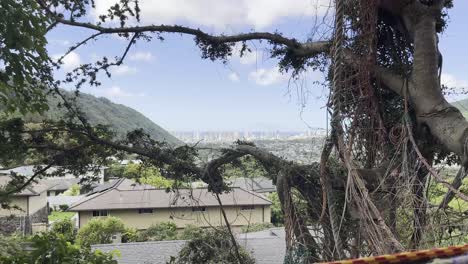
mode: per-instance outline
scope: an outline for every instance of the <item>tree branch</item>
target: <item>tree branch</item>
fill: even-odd
[[[375,76],[379,82],[389,89],[401,96],[403,96],[404,92],[404,90],[408,87],[405,87],[409,84],[410,80],[406,80],[399,75],[398,75],[394,73],[388,69],[383,67],[376,67],[375,74]]]
[[[176,25],[152,25],[144,26],[122,27],[107,27],[87,22],[80,22],[66,19],[53,12],[44,4],[42,0],[38,0],[39,3],[45,11],[47,15],[52,17],[56,23],[93,30],[99,32],[81,42],[85,42],[95,35],[106,34],[133,33],[155,32],[166,33],[178,33],[190,35],[218,44],[223,43],[227,43],[242,42],[252,40],[267,40],[276,44],[280,44],[285,46],[292,50],[297,56],[313,56],[320,53],[329,51],[330,41],[326,41],[308,42],[302,43],[293,38],[287,38],[278,33],[260,32],[255,32],[233,35],[211,35],[199,29]]]
[[[15,193],[20,192],[34,181],[36,177],[37,177],[48,170],[50,168],[54,165],[54,161],[37,171],[25,182],[20,186],[16,188],[5,193],[5,196],[11,195]]]
[[[63,55],[56,61],[59,63],[61,63],[64,57],[65,57],[72,52],[77,49],[81,46],[87,43],[89,40],[94,39],[100,35],[104,34],[100,32],[97,33],[93,34],[87,38],[79,42],[73,46]]]
[[[462,166],[461,166],[457,173],[457,174],[451,185],[457,190],[460,188],[463,183],[463,179],[467,176],[467,172],[465,168]],[[449,190],[448,190],[438,208],[441,209],[442,209],[446,208],[451,201],[452,201],[455,196],[455,194],[453,191]]]

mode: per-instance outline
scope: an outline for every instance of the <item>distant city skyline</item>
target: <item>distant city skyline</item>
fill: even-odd
[[[322,128],[311,128],[311,129],[299,131],[282,131],[278,130],[274,131],[250,131],[246,130],[240,131],[241,130],[223,131],[199,131],[195,130],[191,131],[171,131],[169,132],[179,139],[187,143],[201,142],[208,143],[215,143],[232,142],[239,139],[244,140],[286,140],[303,139],[321,137],[325,136],[327,131]]]

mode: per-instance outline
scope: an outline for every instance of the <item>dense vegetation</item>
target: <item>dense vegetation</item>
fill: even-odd
[[[118,263],[113,259],[120,254],[116,251],[107,253],[99,251],[92,251],[90,245],[111,243],[111,238],[114,234],[121,233],[123,242],[134,242],[170,240],[189,240],[179,255],[172,258],[171,263],[237,263],[236,258],[228,232],[224,229],[214,230],[207,230],[194,226],[188,226],[182,230],[177,230],[175,224],[168,222],[156,224],[143,231],[139,231],[126,227],[120,219],[113,217],[106,217],[93,219],[77,232],[74,228],[74,224],[68,219],[57,221],[52,227],[50,231],[45,232],[28,237],[15,236],[5,237],[0,234],[0,263],[9,264],[19,263],[24,264],[46,263],[51,264],[69,263],[74,264],[111,264]],[[241,255],[246,263],[253,263],[253,259],[241,248]]]
[[[460,110],[462,114],[466,117],[468,116],[468,99],[464,99],[453,103],[454,106]]]
[[[118,263],[113,258],[114,253],[104,253],[100,251],[93,251],[88,247],[84,247],[74,242],[74,236],[73,231],[69,229],[70,225],[65,224],[48,232],[41,233],[30,237],[21,237],[17,236],[5,237],[0,234],[0,250],[3,254],[0,254],[0,263],[5,264],[34,264],[38,263],[57,264],[67,263],[72,264],[86,264],[90,263],[97,264],[114,264]]]
[[[130,164],[124,165],[114,164],[109,167],[108,172],[109,177],[120,178],[126,178],[134,180],[140,183],[150,185],[156,188],[169,188],[175,186],[175,181],[164,178],[161,174],[159,169],[153,166],[142,166],[141,164],[131,163]]]
[[[188,242],[182,249],[177,258],[173,258],[170,263],[179,264],[215,264],[220,263],[233,264],[237,263],[252,264],[256,262],[243,248],[239,248],[237,256],[235,248],[230,238],[229,232],[226,230],[220,230],[214,229],[202,233]]]

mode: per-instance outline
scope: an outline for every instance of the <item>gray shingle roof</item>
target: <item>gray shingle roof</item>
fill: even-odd
[[[47,198],[49,203],[49,206],[52,207],[63,205],[66,205],[71,206],[72,204],[77,202],[83,198],[83,196],[68,196],[61,195],[57,196],[50,196]]]
[[[230,186],[235,187],[237,187],[256,192],[260,193],[267,192],[274,192],[276,191],[276,187],[273,183],[271,179],[264,177],[255,177],[251,178],[244,177],[240,178],[236,178],[231,180],[231,182]]]
[[[12,172],[28,177],[34,175],[35,173],[35,165],[29,165],[25,166],[22,166],[10,169],[8,169],[0,170],[0,174],[9,174]],[[58,167],[52,167],[45,171],[48,173],[52,173],[56,172]],[[66,173],[65,172],[64,177],[74,177],[73,175],[69,173]]]
[[[95,245],[91,246],[94,250],[98,249],[105,252],[116,250],[120,251],[120,256],[116,258],[119,264],[164,264],[169,261],[171,256],[177,256],[180,251],[187,241],[177,240],[175,241],[164,241],[150,242],[130,243]],[[238,240],[239,244],[247,250],[256,261],[257,264],[282,264],[284,259],[286,245],[284,238],[267,237],[263,238],[240,239]]]
[[[40,195],[40,194],[48,189],[48,186],[44,184],[40,183],[32,183],[26,187],[20,192],[19,193],[15,193],[14,196],[35,196]],[[4,188],[11,180],[11,176],[7,175],[0,175],[0,188]]]
[[[76,178],[64,178],[66,179],[60,178],[47,178],[42,180],[39,182],[48,186],[48,190],[57,191],[62,191],[67,190],[74,184],[75,184],[79,183],[80,179]]]
[[[178,192],[168,192],[164,189],[157,189],[148,185],[135,184],[134,182],[127,179],[122,179],[110,187],[99,192],[91,194],[70,207],[70,211],[108,210],[117,209],[157,208],[191,207],[196,206],[219,206],[218,202],[215,196],[205,188],[189,189],[179,189]],[[229,193],[225,193],[220,195],[223,205],[229,206],[236,205],[271,205],[270,201],[261,195],[238,188],[233,188]]]

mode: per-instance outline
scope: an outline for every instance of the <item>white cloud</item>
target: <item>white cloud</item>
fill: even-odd
[[[239,57],[239,62],[242,64],[246,64],[246,65],[250,64],[254,64],[261,60],[261,56],[260,52],[254,51],[250,52],[245,52],[243,56],[241,57]]]
[[[466,98],[468,90],[468,82],[467,80],[459,79],[455,76],[451,74],[443,73],[441,76],[441,83],[446,86],[448,87],[446,98],[449,101],[455,101],[463,99],[467,99]]]
[[[156,0],[141,0],[139,3],[141,9],[143,22],[148,23],[160,24],[189,23],[217,28],[218,29],[224,29],[228,26],[252,26],[257,29],[268,27],[286,17],[323,16],[329,8],[331,0],[234,0]],[[106,13],[106,10],[117,0],[100,0],[96,2],[96,18],[101,14]]]
[[[241,51],[242,45],[237,43],[233,50],[233,54],[231,58],[231,59],[235,59],[239,61],[242,64],[247,65],[254,64],[261,61],[262,59],[262,54],[260,51],[253,49],[249,52],[250,51],[245,50],[243,56],[241,56]]]
[[[89,91],[89,92],[94,94],[98,96],[103,96],[111,99],[115,99],[133,97],[141,97],[146,95],[143,93],[136,93],[128,92],[124,90],[118,86],[111,86],[111,87],[103,89],[93,89]]]
[[[289,79],[287,75],[280,73],[278,65],[269,69],[261,68],[254,71],[249,74],[249,79],[254,81],[255,83],[259,85],[266,86],[280,83],[285,81]]]
[[[120,76],[124,75],[133,74],[137,72],[137,70],[135,67],[131,67],[127,65],[121,65],[119,66],[114,66],[111,68],[111,72],[113,75]]]
[[[75,69],[76,67],[80,66],[81,62],[81,61],[80,57],[78,53],[72,51],[66,56],[62,59],[62,68],[68,71],[71,70]],[[56,61],[61,58],[62,55],[56,54],[51,57]]]
[[[130,60],[135,61],[151,61],[155,58],[154,57],[151,52],[138,52],[131,54],[129,57]]]
[[[441,83],[445,85],[450,88],[468,88],[468,81],[459,79],[453,75],[452,74],[448,74],[444,73],[441,76]]]
[[[228,79],[234,82],[238,82],[240,79],[237,73],[233,72],[228,75]]]
[[[48,39],[48,43],[62,46],[68,46],[72,43],[68,40],[56,39]]]

